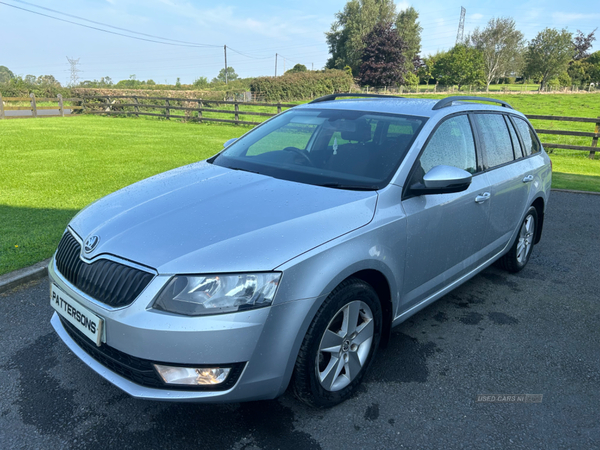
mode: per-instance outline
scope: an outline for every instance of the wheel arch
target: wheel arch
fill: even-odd
[[[362,280],[369,284],[376,292],[380,302],[382,310],[382,334],[380,344],[381,347],[386,347],[389,342],[391,333],[391,326],[393,319],[393,307],[391,290],[390,285],[385,275],[380,271],[373,269],[366,269],[354,273],[345,279],[357,278]]]
[[[534,240],[533,244],[537,244],[540,242],[541,238],[544,221],[544,217],[545,203],[543,197],[538,197],[533,201],[532,206],[536,209],[538,217],[538,226],[537,226]]]

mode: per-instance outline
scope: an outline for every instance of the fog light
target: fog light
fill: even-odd
[[[154,364],[154,366],[162,378],[164,382],[168,384],[189,385],[197,386],[198,385],[216,385],[225,381],[231,369],[229,368],[203,368],[181,367],[177,367]]]

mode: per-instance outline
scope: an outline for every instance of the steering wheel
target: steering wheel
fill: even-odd
[[[289,151],[301,156],[310,166],[314,166],[311,160],[304,150],[302,150],[295,147],[290,146],[283,149],[283,151]]]

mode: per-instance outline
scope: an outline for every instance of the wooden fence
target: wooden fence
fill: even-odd
[[[589,158],[593,159],[597,150],[598,142],[598,138],[600,135],[600,117],[594,118],[572,117],[534,115],[526,115],[527,118],[531,120],[543,120],[569,122],[595,123],[595,128],[594,132],[588,132],[564,130],[542,129],[535,128],[538,134],[547,135],[573,136],[578,137],[591,137],[592,139],[591,146],[565,145],[566,144],[547,143],[541,142],[545,149],[562,149],[586,151],[590,151]]]
[[[64,117],[65,115],[65,109],[70,110],[82,110],[84,106],[76,106],[64,105],[65,101],[69,103],[74,102],[81,103],[83,99],[79,98],[69,98],[63,99],[60,94],[55,98],[36,98],[32,92],[29,97],[3,97],[0,93],[0,119],[10,118],[39,117],[57,117],[53,114],[37,114],[41,111],[58,111],[58,115]],[[15,114],[6,115],[6,111],[31,111],[31,115]],[[52,103],[57,103],[57,106],[40,106],[37,102]],[[14,102],[19,103],[29,102],[29,106],[10,106]]]
[[[117,96],[106,96],[102,97],[94,96],[64,99],[60,95],[55,99],[36,99],[34,94],[30,94],[29,98],[8,97],[3,99],[0,94],[0,119],[5,118],[5,111],[13,110],[30,110],[33,117],[38,117],[38,111],[45,110],[58,110],[60,116],[65,116],[64,109],[81,110],[88,114],[133,115],[138,117],[142,115],[158,117],[166,119],[181,119],[201,122],[220,122],[247,125],[258,125],[262,122],[241,120],[239,116],[250,116],[271,117],[282,112],[282,109],[296,106],[297,104],[207,100],[203,99],[163,97]],[[594,157],[598,147],[598,139],[600,135],[600,117],[595,118],[531,115],[525,115],[531,120],[592,123],[596,125],[594,132],[547,129],[536,128],[536,132],[541,135],[555,135],[573,137],[585,137],[592,138],[591,146],[570,145],[547,142],[542,143],[546,149],[563,149],[585,151],[590,151],[589,158]],[[246,110],[248,106],[270,108],[277,111],[270,112]],[[29,102],[31,106],[4,106],[4,102],[25,102]],[[57,102],[59,106],[37,106],[37,102]],[[211,105],[232,105],[234,109],[217,109]],[[226,119],[219,117],[214,117],[215,114],[233,115],[233,119]],[[77,106],[63,106],[65,101],[76,102]],[[186,115],[172,114],[172,111],[182,111]],[[163,112],[148,112],[148,110],[158,110]],[[212,117],[207,117],[206,113],[213,115]]]
[[[92,114],[127,115],[133,115],[137,117],[141,115],[160,117],[168,120],[172,118],[203,122],[220,122],[247,125],[258,125],[262,122],[241,120],[239,116],[252,116],[271,117],[282,112],[282,109],[296,106],[296,104],[207,100],[203,99],[165,97],[115,96],[106,96],[104,97],[84,97],[82,104],[85,113]],[[277,112],[262,112],[243,109],[249,106],[255,106],[271,108]],[[233,115],[233,119],[227,119],[211,116],[207,117],[205,113]],[[217,109],[211,106],[233,105],[233,109]],[[185,115],[173,114],[172,111],[183,111]],[[165,112],[148,112],[148,110],[161,110]]]
[[[240,115],[271,117],[277,114],[274,113],[250,111],[239,109],[245,106],[262,106],[276,108],[278,114],[285,108],[296,106],[295,104],[227,101],[218,101],[198,99],[161,97],[115,96],[110,97],[84,97],[85,112],[93,114],[133,115],[137,116],[144,115],[166,118],[179,118],[189,120],[222,122],[247,125],[257,125],[261,122],[240,120]],[[595,156],[600,130],[600,118],[588,118],[534,115],[526,115],[530,120],[540,120],[595,123],[595,132],[589,132],[562,130],[536,129],[537,134],[583,137],[592,137],[591,146],[584,146],[547,143],[543,143],[544,147],[550,149],[564,149],[590,151],[590,159]],[[213,113],[234,115],[233,120],[213,117],[207,117],[202,113]],[[234,105],[233,110],[206,108],[206,105]],[[148,108],[164,110],[164,113],[148,112],[140,111],[140,108]],[[186,116],[170,114],[172,110],[185,112]],[[197,117],[192,116],[192,112],[197,112]],[[140,103],[140,99],[144,102],[152,101],[152,103]],[[120,100],[131,100],[124,103]],[[164,104],[157,104],[157,102],[164,102]],[[180,103],[174,106],[173,103]]]

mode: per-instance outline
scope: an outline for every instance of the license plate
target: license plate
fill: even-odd
[[[52,283],[50,299],[51,305],[62,317],[68,321],[99,347],[102,341],[103,319],[85,307],[80,304]]]

